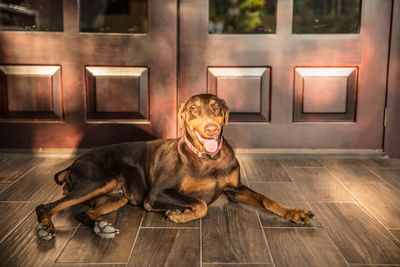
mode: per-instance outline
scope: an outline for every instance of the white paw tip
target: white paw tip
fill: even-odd
[[[119,230],[117,229],[110,223],[102,221],[99,222],[95,222],[95,225],[93,229],[95,233],[101,237],[101,238],[110,239],[116,238],[114,237],[116,236],[114,235],[119,234]]]

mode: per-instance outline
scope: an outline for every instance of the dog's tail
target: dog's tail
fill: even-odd
[[[68,177],[70,173],[71,169],[71,167],[69,167],[55,174],[54,178],[55,182],[59,185],[64,185],[67,181],[69,184],[69,179]]]

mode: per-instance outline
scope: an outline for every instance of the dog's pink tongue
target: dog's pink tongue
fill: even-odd
[[[217,151],[218,145],[218,141],[215,139],[205,139],[203,145],[204,149],[208,152],[213,153]]]

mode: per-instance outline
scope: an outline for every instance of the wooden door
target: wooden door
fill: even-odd
[[[180,5],[180,80],[179,102],[183,101],[191,95],[201,93],[214,93],[226,100],[231,110],[231,121],[224,133],[235,147],[250,148],[319,148],[382,149],[386,82],[391,9],[392,1],[358,0],[338,0],[326,1],[294,0],[262,1],[240,0],[181,0]]]
[[[90,147],[123,141],[144,140],[159,137],[176,137],[176,114],[177,4],[177,0],[121,0],[117,1],[105,0],[3,0],[0,5],[0,148],[61,148]]]

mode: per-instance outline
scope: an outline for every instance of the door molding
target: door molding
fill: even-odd
[[[388,73],[387,96],[387,112],[385,133],[384,140],[384,151],[394,157],[400,157],[400,1],[393,1],[392,16],[390,49],[389,56]]]

